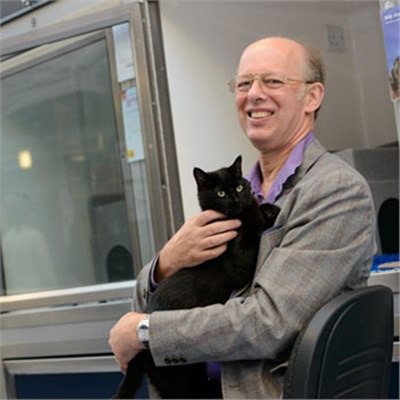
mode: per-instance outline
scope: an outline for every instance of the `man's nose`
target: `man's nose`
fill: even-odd
[[[260,96],[264,97],[266,94],[264,90],[264,88],[261,81],[259,77],[255,77],[252,83],[248,93],[248,97],[253,97],[260,98]]]

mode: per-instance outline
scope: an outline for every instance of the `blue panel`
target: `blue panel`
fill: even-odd
[[[16,394],[18,399],[106,399],[110,399],[117,389],[123,377],[122,373],[115,372],[109,373],[87,373],[65,374],[15,375]],[[141,388],[136,397],[136,398],[147,399],[148,395],[147,386],[143,383]]]
[[[390,383],[389,398],[392,399],[399,399],[399,362],[392,363],[391,381]]]

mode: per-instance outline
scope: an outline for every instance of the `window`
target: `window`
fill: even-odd
[[[135,57],[144,53],[143,49],[135,50],[132,43],[129,20],[109,27],[30,49],[2,62],[1,120],[1,235],[3,292],[8,295],[132,280],[143,265],[150,260],[159,244],[167,239],[166,233],[172,229],[165,220],[158,219],[154,228],[154,221],[168,205],[160,191],[165,188],[162,172],[153,167],[161,165],[165,155],[146,151],[157,146],[155,135],[156,117],[152,111],[143,116],[147,100],[152,100],[150,88],[157,83],[147,84],[148,75],[137,79]],[[163,216],[168,220],[170,215],[168,209]]]

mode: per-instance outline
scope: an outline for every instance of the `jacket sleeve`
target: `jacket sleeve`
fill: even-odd
[[[172,359],[190,363],[210,361],[225,361],[263,359],[275,359],[292,344],[295,337],[301,328],[320,307],[341,291],[366,284],[372,257],[375,251],[375,215],[372,199],[366,183],[354,170],[338,167],[311,174],[293,187],[289,194],[284,195],[281,212],[273,229],[265,232],[261,240],[259,256],[255,277],[250,290],[246,294],[231,299],[224,305],[220,304],[189,310],[155,312],[150,315],[150,347],[156,366],[168,365]],[[135,302],[142,305],[140,291],[145,290],[146,285],[138,284]]]
[[[140,313],[144,313],[146,309],[148,300],[151,295],[152,290],[151,283],[151,274],[158,259],[157,255],[151,262],[144,266],[138,275],[136,281],[133,293],[132,306],[132,310]]]

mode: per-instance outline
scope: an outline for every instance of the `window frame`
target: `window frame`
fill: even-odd
[[[117,24],[129,23],[132,45],[132,51],[136,73],[136,78],[143,135],[146,158],[146,169],[155,249],[158,250],[183,222],[183,210],[175,146],[163,48],[161,26],[158,5],[156,1],[143,2],[134,0],[128,4],[119,5],[107,10],[90,12],[85,15],[24,34],[0,40],[0,58],[9,62],[13,56],[37,47],[101,30],[106,30]],[[136,281],[118,282],[72,288],[14,295],[5,295],[2,284],[0,290],[0,309],[6,311],[69,304],[73,297],[75,303],[84,303],[88,301],[100,301],[128,297]],[[123,132],[122,115],[118,115],[120,106],[115,106],[119,139],[123,141]],[[27,68],[29,63],[22,65],[17,64],[1,72],[3,76],[16,73],[22,68]],[[130,191],[125,187],[126,201],[131,204]],[[122,166],[124,176],[130,173],[129,166]],[[2,260],[0,256],[0,266],[3,273]]]

